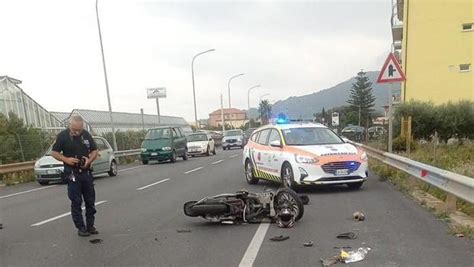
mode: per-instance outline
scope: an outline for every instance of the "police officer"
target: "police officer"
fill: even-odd
[[[95,192],[91,170],[91,164],[96,159],[98,154],[96,145],[90,133],[83,129],[84,125],[84,119],[79,115],[71,115],[69,122],[69,128],[61,132],[57,136],[56,141],[52,149],[52,156],[56,159],[64,163],[64,177],[67,181],[68,185],[68,196],[71,202],[71,213],[74,224],[78,231],[78,236],[89,236],[92,234],[99,234],[94,225],[96,209],[95,208]],[[86,225],[84,223],[81,206],[84,199],[86,211]]]

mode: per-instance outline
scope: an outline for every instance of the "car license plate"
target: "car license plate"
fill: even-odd
[[[47,169],[46,174],[56,174],[56,170],[48,170]]]
[[[157,153],[151,153],[151,156],[157,156]]]
[[[338,175],[348,175],[349,172],[348,169],[338,169],[335,174]]]

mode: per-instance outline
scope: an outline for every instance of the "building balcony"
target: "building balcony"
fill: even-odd
[[[393,42],[402,41],[403,37],[403,0],[396,0],[395,4],[393,4],[392,9],[391,23],[392,29],[392,34]]]

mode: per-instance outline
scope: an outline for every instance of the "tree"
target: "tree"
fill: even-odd
[[[356,82],[352,84],[349,98],[347,102],[351,107],[352,111],[358,112],[358,124],[360,125],[365,122],[371,122],[371,115],[374,111],[373,107],[375,106],[375,98],[372,91],[371,83],[363,70],[361,70],[356,77]]]
[[[268,100],[262,100],[259,105],[258,112],[259,110],[259,117],[262,122],[262,124],[268,124],[271,116],[271,105]]]

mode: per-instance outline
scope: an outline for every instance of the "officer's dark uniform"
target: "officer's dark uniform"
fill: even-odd
[[[70,166],[64,163],[64,177],[68,183],[68,196],[71,201],[71,212],[73,221],[77,229],[82,230],[86,230],[83,219],[81,206],[82,204],[82,199],[84,199],[86,211],[86,220],[87,228],[94,226],[95,212],[96,214],[95,203],[95,192],[91,170],[85,170],[75,166]],[[57,138],[52,150],[60,153],[62,152],[65,157],[75,157],[79,159],[83,157],[88,157],[91,151],[97,150],[97,146],[89,132],[83,130],[80,136],[72,136],[68,128],[57,135]]]

